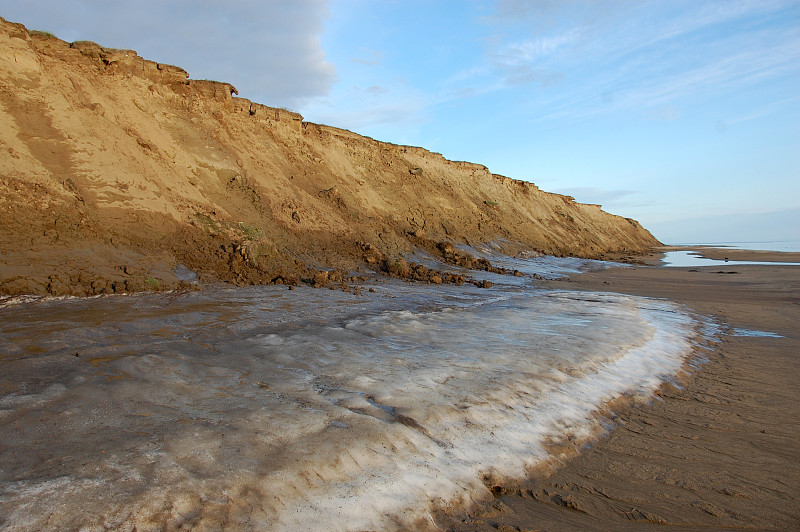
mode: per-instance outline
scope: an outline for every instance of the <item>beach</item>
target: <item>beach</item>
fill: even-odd
[[[565,463],[549,476],[545,475],[500,494],[491,513],[448,521],[444,526],[460,530],[640,530],[646,528],[791,530],[800,527],[800,484],[798,436],[800,432],[800,332],[800,267],[737,265],[732,259],[794,262],[798,254],[717,250],[713,256],[732,260],[724,265],[690,268],[646,267],[614,268],[549,282],[550,287],[583,290],[602,290],[667,299],[684,304],[699,313],[714,317],[721,328],[718,344],[704,354],[709,360],[682,378],[683,386],[664,385],[650,405],[620,409],[609,434]],[[650,264],[658,263],[658,252],[647,259]]]
[[[101,526],[110,529],[199,527],[208,529],[491,530],[639,529],[649,525],[686,527],[790,529],[798,525],[798,359],[797,307],[800,271],[797,266],[745,266],[734,263],[694,268],[625,265],[556,257],[513,258],[493,255],[496,263],[520,274],[484,273],[494,286],[438,286],[372,277],[362,293],[304,288],[212,286],[200,291],[87,298],[7,299],[0,311],[2,354],[0,528],[32,530]],[[660,252],[638,260],[657,265]]]

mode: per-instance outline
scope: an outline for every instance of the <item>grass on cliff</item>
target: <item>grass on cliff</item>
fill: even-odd
[[[36,30],[31,30],[28,34],[35,36],[39,36],[49,38],[57,38],[53,33],[46,31]]]

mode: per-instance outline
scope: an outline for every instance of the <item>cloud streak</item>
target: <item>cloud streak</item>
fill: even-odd
[[[742,86],[797,73],[800,54],[800,33],[795,26],[776,31],[772,25],[760,29],[762,21],[782,16],[794,6],[791,2],[777,0],[770,2],[753,1],[697,3],[603,2],[608,9],[589,19],[582,8],[598,9],[594,2],[499,2],[496,16],[488,22],[497,34],[511,36],[488,39],[484,65],[465,70],[476,74],[471,83],[483,85],[483,91],[501,91],[532,82],[549,91],[537,91],[529,106],[543,111],[531,116],[533,121],[578,120],[629,110],[653,113],[647,109],[672,105],[686,97],[710,97],[735,90]]]

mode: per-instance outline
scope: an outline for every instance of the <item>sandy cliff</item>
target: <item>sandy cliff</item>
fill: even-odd
[[[331,127],[304,122],[300,115],[238,98],[230,84],[190,79],[183,69],[142,59],[134,51],[109,49],[90,42],[69,43],[0,19],[0,293],[104,293],[172,286],[178,281],[174,270],[179,263],[198,273],[201,279],[246,283],[313,281],[315,269],[384,268],[406,253],[421,247],[435,253],[451,249],[441,243],[503,242],[507,247],[592,257],[613,251],[638,251],[658,243],[639,223],[603,212],[599,206],[579,204],[568,197],[543,192],[532,184],[495,175],[479,164],[451,161],[421,148],[393,145]]]

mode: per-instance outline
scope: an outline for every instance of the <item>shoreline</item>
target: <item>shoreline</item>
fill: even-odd
[[[474,518],[442,520],[441,525],[448,530],[559,530],[592,529],[637,530],[651,526],[683,528],[748,529],[790,529],[800,526],[800,475],[796,474],[800,456],[797,438],[800,427],[800,358],[800,334],[795,327],[800,320],[800,267],[738,265],[732,261],[726,265],[690,268],[642,266],[621,267],[544,282],[544,286],[561,289],[594,290],[670,299],[721,323],[720,340],[707,354],[708,361],[686,379],[683,389],[666,384],[651,403],[627,408],[619,414],[611,431],[551,474],[531,479],[520,488],[513,488],[496,499],[492,510]],[[794,254],[758,252],[759,260],[794,261]],[[753,252],[743,250],[725,250],[728,256],[750,261]],[[780,338],[736,335],[736,330],[775,333]],[[642,258],[650,265],[659,264],[660,254],[656,251]]]
[[[527,471],[530,479],[487,486],[494,495],[470,508],[450,506],[419,526],[451,530],[564,530],[585,529],[638,530],[652,526],[725,529],[790,529],[800,524],[799,479],[791,475],[800,459],[796,442],[800,395],[795,384],[800,373],[800,361],[794,359],[800,345],[800,335],[794,329],[799,317],[800,269],[796,265],[752,266],[732,263],[701,268],[654,267],[635,264],[540,282],[540,286],[557,290],[597,291],[668,299],[719,324],[719,343],[711,350],[695,349],[695,356],[687,357],[672,384],[662,384],[649,404],[624,398],[609,402],[595,415],[600,424],[612,428],[597,440],[567,439],[548,442],[553,460]],[[737,331],[751,334],[757,330],[780,337],[736,336]],[[655,252],[644,259],[656,265],[660,256]],[[694,362],[702,358],[709,360],[697,368]],[[77,351],[69,362],[78,364]]]

